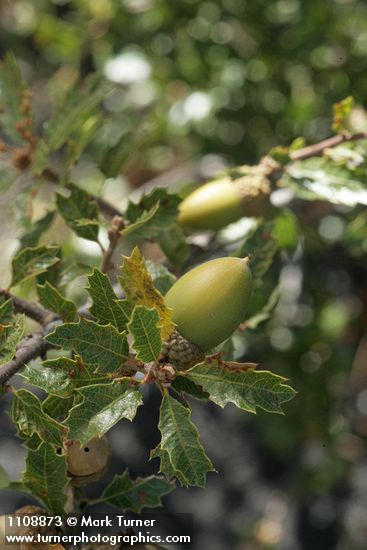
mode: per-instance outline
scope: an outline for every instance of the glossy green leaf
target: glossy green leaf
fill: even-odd
[[[14,311],[13,304],[11,299],[7,299],[9,300],[4,299],[4,300],[0,305],[0,324],[3,325],[10,325],[13,321]]]
[[[142,403],[141,393],[131,385],[131,380],[127,378],[118,383],[102,384],[91,385],[77,389],[77,391],[84,400],[72,408],[66,422],[67,426],[70,428],[69,435],[69,439],[79,439],[82,445],[86,443],[94,437],[101,437],[120,420],[127,419],[131,421],[134,417],[138,408]]]
[[[337,204],[341,204],[353,207],[359,204],[367,205],[367,166],[364,158],[352,149],[339,147],[320,158],[312,158],[289,165],[286,173],[282,178],[282,184],[291,188],[296,196],[306,200],[322,200]]]
[[[130,478],[127,470],[121,475],[116,475],[111,482],[106,488],[103,493],[101,499],[102,500],[125,511],[131,511],[139,514],[143,508],[154,508],[162,505],[161,498],[174,490],[174,484],[162,478],[153,475],[146,478],[138,478],[134,480]]]
[[[70,300],[66,299],[56,288],[47,281],[44,285],[38,285],[37,289],[40,303],[47,309],[60,315],[61,318],[65,321],[72,321],[76,318],[77,310],[75,304]]]
[[[104,375],[99,375],[95,372],[98,366],[94,365],[86,365],[78,358],[74,360],[64,357],[57,358],[45,361],[40,365],[25,366],[21,374],[29,384],[41,388],[48,394],[64,398],[72,396],[76,388],[87,384],[106,383],[111,381]]]
[[[252,413],[256,413],[256,409],[260,408],[268,412],[283,414],[281,405],[294,397],[296,393],[290,386],[284,384],[285,378],[267,371],[258,371],[245,365],[243,369],[239,363],[236,368],[213,357],[187,371],[188,377],[210,394],[210,400],[222,407],[231,402],[240,408]]]
[[[34,366],[26,365],[21,372],[21,376],[25,379],[27,383],[42,389],[48,394],[55,395],[61,397],[68,397],[73,393],[75,385],[74,378],[74,374],[77,368],[77,364],[74,360],[64,357],[54,359],[52,360],[46,361],[41,365]]]
[[[38,247],[33,247],[22,249],[14,258],[12,262],[12,268],[13,274],[11,286],[13,286],[31,277],[34,277],[46,271],[51,266],[59,261],[59,257],[60,249],[55,246],[40,246]]]
[[[44,217],[33,223],[28,219],[26,230],[20,239],[20,245],[21,249],[29,247],[37,247],[40,238],[43,234],[50,226],[53,220],[55,215],[54,211],[47,213]]]
[[[24,334],[24,324],[25,320],[24,316],[18,316],[13,324],[9,325],[0,325],[0,364],[6,363],[12,359],[15,353],[17,346],[21,340]]]
[[[162,400],[159,423],[158,427],[161,433],[160,451],[168,454],[170,464],[172,468],[168,473],[169,476],[173,471],[178,473],[178,478],[181,484],[185,486],[191,486],[189,485],[204,487],[207,473],[214,470],[213,465],[206,455],[199,439],[198,431],[190,419],[191,411],[189,407],[186,407],[173,398],[167,393]],[[161,470],[163,465],[161,462]]]
[[[49,511],[55,514],[64,514],[67,499],[66,494],[66,488],[68,481],[66,460],[64,455],[58,455],[52,447],[46,443],[44,443],[36,450],[28,449],[26,461],[26,470],[23,477],[23,482],[33,494],[43,502]]]
[[[209,394],[191,380],[184,374],[178,373],[178,376],[172,381],[171,386],[172,389],[181,394],[186,394],[196,399],[201,400],[207,401],[209,398]]]
[[[42,409],[46,414],[55,419],[60,421],[66,418],[68,414],[74,403],[74,397],[61,398],[55,395],[49,395],[42,403]]]
[[[165,189],[160,188],[156,188],[147,195],[143,195],[137,204],[130,201],[125,213],[125,216],[129,223],[126,229],[122,231],[122,234],[128,234],[134,231],[134,236],[142,238],[155,238],[159,237],[160,232],[170,226],[176,221],[178,213],[178,206],[181,201],[180,196],[168,193]]]
[[[146,362],[157,360],[162,350],[162,337],[161,339],[159,324],[160,320],[157,312],[154,308],[149,309],[144,306],[136,306],[133,312],[131,321],[128,326],[129,331],[134,340],[134,348],[137,353],[137,359]]]
[[[70,183],[65,187],[70,191],[70,195],[66,197],[60,194],[57,195],[57,207],[60,214],[66,223],[78,236],[89,240],[96,241],[98,240],[98,236],[99,226],[96,222],[98,218],[98,209],[95,201],[88,193],[71,183]],[[79,223],[77,222],[82,221],[89,220],[91,224]]]
[[[163,474],[167,480],[171,480],[172,478],[176,478],[182,486],[187,486],[187,482],[185,478],[181,472],[174,469],[171,462],[169,454],[166,450],[161,449],[159,444],[155,449],[151,451],[150,459],[159,458],[160,460],[160,465],[159,472]]]
[[[63,426],[47,415],[42,409],[41,404],[37,397],[29,391],[21,388],[13,394],[11,415],[13,420],[21,433],[29,437],[36,434],[44,441],[50,444],[58,446],[62,446],[62,440],[65,434],[65,430]]]
[[[89,309],[99,324],[105,325],[110,324],[114,326],[119,332],[123,332],[126,328],[131,316],[132,306],[127,300],[122,300],[118,298],[113,289],[108,276],[97,269],[94,269],[92,275],[88,276],[89,286],[86,288],[93,301],[93,305]]]
[[[66,323],[57,327],[55,331],[46,337],[49,342],[64,349],[73,350],[87,363],[99,365],[101,372],[110,373],[117,371],[127,359],[129,355],[129,351],[127,339],[125,333],[119,333],[113,325],[103,326],[86,319],[82,319],[77,323]]]
[[[153,225],[152,221],[157,213],[159,209],[159,202],[157,202],[148,210],[143,211],[143,213],[132,222],[124,229],[121,232],[124,237],[134,233],[134,237],[146,238],[151,234]]]

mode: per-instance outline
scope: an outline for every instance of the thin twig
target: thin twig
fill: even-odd
[[[367,132],[363,132],[356,134],[349,134],[345,133],[336,135],[326,139],[320,142],[297,150],[290,153],[290,157],[292,161],[302,160],[316,156],[322,155],[326,149],[334,147],[346,142],[358,141],[359,140],[367,139]]]
[[[24,313],[28,317],[36,321],[44,326],[51,322],[59,317],[53,312],[42,307],[35,303],[29,302],[25,300],[15,296],[5,289],[0,289],[0,295],[12,301],[13,306],[16,313]]]
[[[108,232],[109,245],[103,255],[102,265],[101,268],[102,272],[107,273],[115,268],[115,267],[112,261],[112,258],[121,236],[121,231],[125,226],[124,219],[120,216],[114,216],[112,220],[112,224],[110,229]]]

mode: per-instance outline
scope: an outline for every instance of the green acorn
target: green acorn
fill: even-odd
[[[173,320],[177,327],[176,331],[190,344],[195,346],[194,352],[205,352],[216,346],[228,338],[245,318],[252,289],[252,279],[248,258],[243,259],[231,257],[225,257],[212,260],[199,265],[178,279],[165,296],[165,304],[173,309]],[[177,337],[174,333],[168,343],[171,361],[184,364],[189,352],[184,341],[178,341],[178,345],[170,345]]]
[[[196,189],[181,202],[179,209],[179,221],[187,228],[195,230],[217,230],[244,217],[257,217],[266,215],[270,208],[271,181],[268,177],[269,167],[264,165],[252,166],[242,166],[234,176],[211,181]]]

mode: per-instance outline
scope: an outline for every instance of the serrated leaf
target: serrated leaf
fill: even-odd
[[[176,223],[167,229],[168,230],[161,231],[157,239],[159,245],[165,255],[173,266],[180,266],[188,259],[190,252],[189,246],[182,228]]]
[[[19,432],[18,435],[24,439],[23,446],[28,449],[36,450],[40,447],[42,443],[42,439],[35,432],[30,438],[26,435]]]
[[[119,332],[123,332],[126,328],[131,316],[132,306],[127,300],[118,299],[113,289],[108,276],[95,268],[92,275],[88,276],[89,286],[87,290],[93,301],[93,305],[88,309],[100,324],[111,324],[116,327]]]
[[[260,408],[268,412],[283,414],[281,405],[294,397],[296,392],[289,386],[284,384],[285,378],[267,371],[258,371],[253,368],[228,368],[229,364],[213,357],[187,371],[186,375],[210,394],[210,400],[222,407],[231,402],[240,408],[252,413],[256,413],[256,409]]]
[[[17,143],[21,143],[22,140],[16,126],[24,117],[22,107],[23,96],[25,88],[19,65],[14,55],[9,52],[4,56],[4,61],[0,66],[0,121],[3,128],[7,135]]]
[[[157,311],[154,309],[149,309],[144,306],[136,306],[133,311],[132,318],[128,326],[129,331],[134,340],[134,348],[137,353],[137,359],[146,362],[157,360],[162,350],[162,342],[159,325],[160,320]]]
[[[199,400],[208,401],[209,397],[209,393],[205,392],[201,387],[196,384],[185,375],[178,374],[178,375],[171,383],[171,388],[180,394],[184,393]]]
[[[139,237],[143,239],[151,235],[151,223],[150,223],[159,209],[159,201],[148,210],[143,212],[134,222],[129,224],[126,228],[121,231],[121,234],[125,237],[133,233],[135,238]]]
[[[17,317],[15,321],[9,325],[0,325],[0,364],[6,363],[12,359],[15,353],[18,344],[23,337],[24,333],[24,323],[25,319],[23,315]]]
[[[56,514],[63,514],[67,499],[65,492],[68,483],[66,459],[64,455],[58,455],[52,447],[46,443],[42,443],[38,450],[28,449],[26,461],[26,470],[23,477],[23,482],[29,489],[33,495],[37,497],[46,505],[47,509]]]
[[[79,131],[91,117],[95,117],[98,113],[99,106],[113,86],[102,80],[99,75],[92,75],[85,81],[82,89],[71,89],[65,100],[51,117],[48,123],[44,138],[50,151],[56,151],[65,144],[74,133]]]
[[[148,308],[155,308],[161,321],[160,325],[161,335],[165,341],[174,329],[174,325],[172,321],[172,310],[165,305],[163,297],[160,293],[154,286],[151,275],[148,271],[143,258],[138,248],[135,247],[130,257],[124,257],[124,262],[122,268],[122,274],[119,278],[120,283],[129,301],[137,305],[145,306]]]
[[[26,365],[20,374],[25,379],[27,383],[42,389],[47,393],[61,397],[68,397],[73,393],[75,385],[74,378],[74,373],[77,368],[77,362],[71,359],[63,357],[43,362],[42,366],[32,366]]]
[[[36,280],[37,284],[44,285],[47,281],[55,287],[60,287],[61,283],[62,272],[63,273],[67,267],[63,253],[61,249],[58,254],[59,260],[45,271],[37,275]],[[68,260],[68,266],[73,261]]]
[[[37,289],[40,302],[45,308],[60,315],[61,318],[65,321],[72,321],[76,318],[77,310],[75,304],[71,301],[67,299],[52,285],[48,281],[43,285],[38,285]]]
[[[87,363],[99,365],[101,372],[110,373],[117,371],[129,357],[129,349],[127,339],[125,333],[119,333],[116,328],[111,325],[103,326],[89,320],[83,318],[77,323],[66,323],[57,327],[54,332],[46,337],[47,341],[54,345],[59,346],[64,349],[73,350]]]
[[[265,222],[260,219],[249,233],[244,242],[236,251],[233,255],[240,257],[250,256],[250,267],[252,275],[253,287],[255,290],[262,286],[263,282],[263,278],[273,261],[274,257],[278,250],[278,244],[273,234],[274,228],[274,221]]]
[[[26,248],[17,253],[12,262],[12,266],[13,276],[11,286],[13,286],[31,277],[34,277],[46,271],[51,266],[59,261],[59,248],[55,246],[41,246],[37,247],[32,247]]]
[[[20,239],[20,245],[21,249],[31,247],[36,247],[42,234],[49,228],[54,218],[55,212],[52,211],[47,213],[44,217],[33,223],[29,220],[27,225],[28,225],[26,233],[24,233]]]
[[[29,391],[25,389],[20,389],[13,394],[11,414],[13,421],[17,426],[20,432],[30,438],[34,434],[38,434],[42,440],[56,446],[62,446],[62,439],[65,434],[65,430],[63,426],[47,415],[42,409],[41,404],[37,397]]]
[[[143,238],[147,237],[157,239],[162,231],[168,228],[176,221],[178,213],[178,206],[182,199],[177,195],[171,194],[162,188],[156,188],[147,195],[143,195],[137,204],[130,201],[125,213],[125,217],[129,224],[122,232],[123,235],[133,232],[135,237]]]
[[[10,480],[8,475],[4,469],[3,469],[0,464],[0,490],[6,489],[9,485],[10,484]]]
[[[163,264],[159,263],[155,263],[150,260],[146,260],[146,266],[152,278],[155,288],[164,296],[175,282],[177,279]]]
[[[158,426],[161,433],[161,440],[159,453],[168,453],[170,468],[169,475],[174,471],[177,475],[178,479],[183,486],[195,486],[204,487],[207,473],[214,470],[212,463],[206,455],[199,439],[198,431],[190,419],[191,411],[189,407],[185,407],[167,393],[162,400],[160,412],[160,417]],[[161,462],[161,468],[164,466]]]
[[[143,508],[152,508],[162,506],[161,498],[174,490],[174,484],[162,478],[153,475],[146,478],[138,478],[134,480],[130,478],[127,470],[121,475],[116,475],[113,479],[111,483],[107,486],[102,495],[101,500],[122,509],[124,511],[131,511],[139,514]]]
[[[13,304],[11,299],[7,299],[9,300],[4,300],[0,305],[0,324],[4,325],[8,325],[12,323],[13,321],[14,311]]]
[[[53,395],[49,395],[42,403],[42,409],[45,413],[51,417],[58,420],[63,419],[67,416],[74,403],[74,397],[63,398]]]
[[[159,473],[161,473],[165,476],[167,480],[171,480],[172,478],[176,478],[179,483],[183,486],[188,486],[185,478],[180,472],[175,470],[172,465],[169,455],[167,451],[161,449],[160,444],[156,448],[151,451],[150,455],[150,459],[159,458],[160,460],[160,464]]]
[[[321,200],[330,202],[336,204],[341,204],[353,207],[359,204],[367,205],[367,168],[365,159],[362,159],[363,164],[359,164],[357,161],[355,166],[349,157],[338,160],[329,159],[326,154],[323,158],[313,158],[293,163],[287,167],[287,172],[281,179],[282,185],[290,187],[296,196],[306,200]],[[332,151],[335,159],[339,148]]]
[[[94,365],[84,365],[79,357],[75,360],[64,357],[44,361],[41,365],[32,366],[26,365],[20,375],[30,384],[42,389],[48,394],[54,395],[63,398],[71,397],[76,387],[85,386],[86,384],[107,383],[111,381],[104,375],[99,375],[95,372],[98,366]]]
[[[138,408],[142,403],[142,398],[140,392],[132,386],[130,378],[124,378],[121,383],[99,384],[86,386],[78,389],[77,392],[83,397],[83,401],[72,408],[66,422],[70,429],[69,434],[70,439],[75,439],[79,440],[81,445],[85,444],[94,437],[101,437],[120,420],[125,418],[131,421],[134,417]]]
[[[79,236],[86,239],[94,241],[98,241],[98,233],[99,227],[96,223],[84,224],[79,224],[79,220],[89,220],[94,223],[98,218],[98,209],[95,201],[88,193],[71,183],[64,187],[71,192],[68,197],[58,194],[56,199],[58,211],[68,226]]]

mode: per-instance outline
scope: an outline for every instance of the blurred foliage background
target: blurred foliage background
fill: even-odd
[[[20,59],[24,73],[34,91],[39,125],[47,118],[49,106],[45,91],[56,101],[73,86],[77,78],[98,70],[119,86],[104,104],[111,120],[101,139],[112,147],[125,134],[128,141],[137,128],[143,130],[138,149],[131,149],[120,177],[107,180],[93,160],[93,151],[84,155],[74,170],[80,182],[94,192],[104,189],[107,197],[123,197],[147,181],[168,172],[168,181],[184,183],[213,176],[224,167],[257,162],[270,148],[302,136],[308,141],[319,141],[330,134],[332,104],[350,94],[363,107],[367,90],[367,4],[361,0],[261,0],[181,1],[157,0],[3,0],[0,4],[0,55],[10,50]],[[244,415],[229,406],[222,412],[210,407],[194,406],[195,419],[202,429],[204,443],[221,475],[210,477],[206,491],[180,489],[166,500],[166,511],[194,513],[197,533],[197,548],[248,550],[365,550],[367,537],[367,459],[365,443],[367,435],[367,336],[366,332],[367,298],[366,278],[367,224],[365,208],[354,209],[322,203],[301,203],[295,209],[301,237],[296,248],[282,255],[263,283],[266,290],[276,287],[280,269],[280,299],[273,317],[239,342],[238,355],[288,377],[299,394],[286,408],[286,417]],[[148,443],[154,439],[153,421],[146,422],[146,410],[134,425],[112,433],[116,470],[125,461],[136,476],[154,470],[154,464],[146,464]],[[3,417],[2,457],[15,472],[21,467],[22,455],[17,447],[15,459],[12,432],[7,420]],[[366,119],[360,114],[354,125],[363,127]],[[147,404],[156,407],[156,396],[150,396]]]

